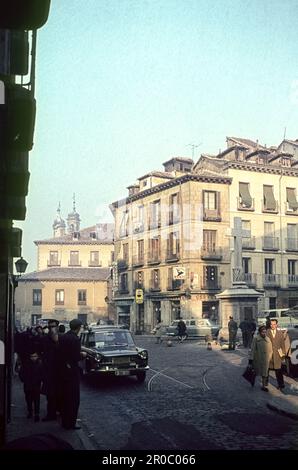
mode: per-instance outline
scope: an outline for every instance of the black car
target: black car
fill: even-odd
[[[87,353],[87,357],[81,361],[82,374],[94,374],[120,376],[135,376],[140,383],[144,382],[146,376],[146,372],[149,368],[148,363],[148,354],[147,350],[137,347],[129,330],[113,326],[98,326],[91,330],[86,330],[82,332],[80,336],[81,340],[81,349]]]

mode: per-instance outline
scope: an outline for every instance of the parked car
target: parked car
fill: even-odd
[[[147,350],[136,346],[129,330],[120,327],[100,325],[92,329],[82,331],[80,335],[82,351],[87,352],[87,357],[81,361],[80,366],[84,375],[96,374],[101,375],[126,376],[135,376],[140,383],[144,382],[146,376],[146,372],[149,368],[148,363],[148,354]]]
[[[213,339],[216,339],[220,329],[220,325],[214,323],[208,319],[204,319],[198,318],[196,319],[183,319],[186,325],[186,331],[187,337],[205,337],[203,338],[209,337]],[[178,331],[177,327],[180,320],[174,320],[171,325],[166,328],[166,336],[178,336]]]

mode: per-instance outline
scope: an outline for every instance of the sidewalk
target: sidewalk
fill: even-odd
[[[94,446],[88,436],[86,428],[84,431],[84,425],[79,420],[78,424],[83,427],[79,430],[64,430],[61,426],[58,421],[42,422],[42,421],[35,423],[33,419],[28,419],[26,405],[23,390],[23,385],[18,376],[14,376],[12,385],[11,421],[7,424],[6,441],[8,443],[13,440],[39,434],[50,434],[70,444],[74,450],[94,450]],[[42,419],[46,414],[46,397],[41,394],[40,419]]]
[[[283,415],[295,420],[298,420],[298,378],[294,378],[284,375],[285,389],[281,391],[277,389],[277,384],[275,375],[274,371],[270,371],[269,378],[269,392],[267,397],[266,404],[267,408],[282,415]],[[248,350],[241,347],[239,347],[234,351],[244,358],[248,357]],[[216,345],[215,348],[220,349],[220,346]]]

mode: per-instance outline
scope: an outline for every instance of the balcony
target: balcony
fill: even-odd
[[[183,280],[178,280],[168,279],[168,283],[167,290],[180,290],[183,285]]]
[[[218,209],[208,209],[204,208],[203,211],[203,220],[206,221],[216,221],[220,222],[221,221],[221,217],[220,210]]]
[[[279,206],[276,200],[275,203],[275,209],[269,208],[268,208],[262,199],[262,212],[267,213],[272,213],[277,214],[279,211]]]
[[[140,222],[135,222],[133,225],[133,232],[134,234],[143,232],[144,230],[144,223],[139,221]]]
[[[244,282],[250,287],[255,287],[257,284],[257,275],[256,273],[252,273],[248,272],[249,273],[244,273],[243,276]]]
[[[288,287],[298,287],[298,275],[290,275],[289,273],[288,278]]]
[[[175,262],[179,260],[180,258],[180,257],[179,253],[173,253],[169,251],[166,254],[166,262]]]
[[[203,290],[220,290],[220,284],[219,280],[208,280],[204,279],[203,281],[202,279],[201,288]]]
[[[135,267],[139,267],[144,265],[144,256],[142,255],[133,255],[132,260],[132,265]]]
[[[279,249],[279,238],[268,236],[264,237],[262,237],[262,244],[263,250],[274,251],[278,251]]]
[[[59,267],[61,266],[61,262],[57,260],[48,260],[47,262],[47,266],[50,267]]]
[[[298,209],[294,209],[296,210],[290,208],[288,203],[285,203],[285,214],[288,215],[298,216]]]
[[[161,257],[159,253],[150,253],[148,256],[148,265],[150,265],[159,264],[161,261]]]
[[[264,274],[263,277],[263,283],[264,287],[276,287],[280,286],[280,274]]]
[[[239,196],[237,199],[237,206],[238,210],[245,211],[254,211],[255,209],[255,203],[253,198],[250,206],[246,205],[245,204]]]
[[[294,251],[294,252],[298,251],[298,239],[294,238],[286,238],[286,251]]]
[[[206,260],[215,260],[219,261],[222,259],[223,255],[222,248],[211,246],[206,245],[205,247],[204,244],[201,250],[201,259]]]
[[[69,267],[81,267],[81,262],[77,261],[69,261],[68,264]]]
[[[150,291],[153,292],[159,292],[161,291],[160,284],[161,283],[151,280],[150,283]]]
[[[256,244],[255,237],[251,237],[247,238],[242,238],[242,249],[245,250],[254,250],[256,248]]]
[[[98,261],[93,260],[89,260],[88,265],[90,267],[101,267],[102,265],[102,263]]]
[[[118,288],[118,294],[128,294],[129,292],[128,286],[126,285],[120,285]]]

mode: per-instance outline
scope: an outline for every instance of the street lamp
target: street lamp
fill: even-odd
[[[15,287],[17,287],[18,283],[18,280],[22,274],[26,271],[28,264],[26,260],[22,257],[15,262],[15,267],[18,274],[14,276],[15,283]]]

